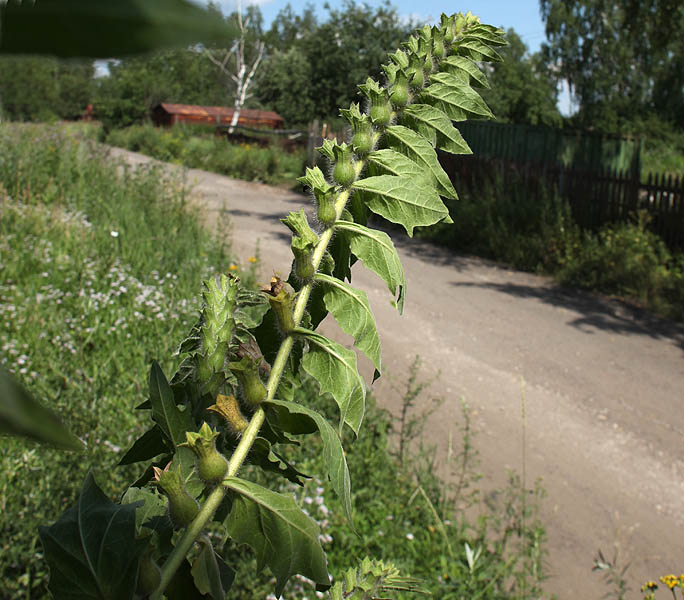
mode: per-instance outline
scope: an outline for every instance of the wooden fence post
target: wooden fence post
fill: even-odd
[[[308,163],[312,168],[315,164],[315,147],[319,144],[318,140],[319,124],[319,120],[315,118],[309,126],[309,134],[307,151],[308,157]]]

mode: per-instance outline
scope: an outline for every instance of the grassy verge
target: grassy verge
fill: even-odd
[[[146,154],[164,161],[175,162],[193,168],[199,168],[235,178],[274,184],[285,182],[294,182],[295,178],[303,174],[306,161],[306,151],[287,153],[277,143],[265,149],[250,143],[234,144],[223,138],[218,138],[213,135],[213,130],[188,126],[176,126],[166,129],[147,124],[109,132],[104,139],[106,143]]]
[[[186,204],[183,185],[154,168],[117,175],[117,168],[102,149],[70,128],[0,125],[0,361],[39,399],[62,415],[68,427],[88,443],[88,452],[80,457],[11,438],[0,438],[0,598],[46,598],[46,572],[35,528],[54,520],[70,505],[88,469],[93,468],[99,483],[114,496],[138,471],[115,467],[121,448],[125,449],[140,429],[133,407],[146,398],[145,383],[150,362],[157,358],[168,371],[175,367],[166,361],[196,316],[196,301],[202,280],[216,269],[230,269],[229,249],[207,236]]]
[[[500,182],[490,180],[478,185],[476,189],[464,189],[458,201],[448,203],[454,225],[438,225],[427,230],[418,231],[418,235],[460,251],[474,254],[509,264],[517,269],[552,275],[561,284],[593,290],[608,294],[674,319],[684,319],[684,255],[670,252],[660,237],[648,230],[648,218],[646,214],[635,215],[632,222],[607,226],[597,232],[581,231],[574,222],[568,205],[548,192],[530,193],[523,186],[509,185],[505,190]]]

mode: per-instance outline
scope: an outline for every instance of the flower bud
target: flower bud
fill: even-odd
[[[198,475],[201,480],[208,484],[216,484],[223,480],[228,470],[228,464],[225,458],[217,451],[215,443],[219,433],[213,429],[205,422],[198,433],[194,432],[186,432],[186,442],[180,445],[191,449],[196,457],[196,466]]]
[[[168,497],[169,516],[175,528],[185,528],[194,520],[199,511],[199,505],[195,499],[187,492],[184,481],[179,469],[173,471],[169,470],[171,463],[169,463],[164,470],[154,467],[154,482],[164,493]]]
[[[337,215],[334,204],[334,193],[330,192],[324,193],[315,194],[318,203],[317,212],[317,218],[325,227],[329,227],[336,221]]]
[[[269,302],[278,320],[281,331],[285,336],[291,333],[295,326],[293,317],[294,295],[294,291],[290,285],[276,276],[271,281],[270,289],[263,291],[269,295]]]
[[[207,409],[218,414],[225,419],[227,423],[233,432],[238,435],[244,432],[248,425],[247,421],[242,414],[237,399],[233,396],[227,396],[219,394],[216,400],[216,404]]]
[[[444,42],[444,34],[439,27],[435,26],[432,30],[432,56],[440,61],[446,54],[446,50]]]
[[[397,71],[395,82],[390,93],[390,100],[395,107],[403,107],[407,105],[409,101],[409,86],[408,79],[403,71]]]
[[[336,160],[332,175],[335,182],[344,187],[350,186],[355,181],[355,173],[352,161],[353,149],[345,143],[337,145],[333,148],[334,155]]]
[[[251,405],[257,406],[266,399],[267,392],[259,374],[259,361],[255,361],[245,356],[238,362],[230,363],[229,367],[232,373],[236,376],[242,387],[246,401]]]

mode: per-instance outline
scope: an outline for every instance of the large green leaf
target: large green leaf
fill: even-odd
[[[111,58],[128,54],[143,53],[166,47],[184,47],[192,44],[230,41],[236,34],[234,28],[218,17],[216,13],[187,0],[44,0],[34,1],[10,0],[4,9],[0,8],[0,53],[27,54],[46,54],[65,57]]]
[[[354,189],[370,193],[364,197],[368,206],[373,212],[382,216],[392,222],[401,224],[406,230],[409,236],[413,236],[413,229],[417,226],[428,226],[449,218],[448,210],[441,200],[437,192],[423,181],[404,176],[379,175],[356,181],[353,185]]]
[[[468,56],[477,61],[502,62],[503,58],[485,42],[481,40],[481,35],[475,35],[471,36],[466,36],[463,40],[459,40],[455,45],[456,52],[462,55]]]
[[[470,84],[479,87],[486,88],[490,88],[490,85],[485,74],[478,66],[475,62],[464,56],[452,55],[445,58],[440,64],[440,70],[457,75],[462,76],[464,84]]]
[[[351,250],[354,255],[363,262],[365,266],[373,271],[385,281],[391,294],[395,297],[398,310],[402,314],[405,299],[406,281],[403,269],[398,255],[391,239],[386,233],[368,228],[357,223],[342,220],[336,222],[335,229],[343,232],[349,237]]]
[[[357,435],[364,415],[366,390],[365,383],[358,372],[356,354],[343,346],[315,332],[297,328],[296,332],[309,342],[309,351],[302,357],[302,366],[306,372],[318,381],[322,393],[330,393],[341,410],[340,430],[346,422]]]
[[[257,436],[250,450],[249,457],[250,463],[260,466],[263,470],[276,473],[281,476],[298,485],[302,485],[302,478],[309,478],[307,475],[299,471],[283,457],[273,451],[271,444],[268,440]]]
[[[447,152],[455,154],[472,154],[472,151],[459,132],[453,125],[450,119],[442,110],[426,104],[414,104],[406,107],[402,115],[402,122],[406,122],[411,128],[416,130],[433,145]]]
[[[276,578],[275,596],[280,596],[287,581],[293,574],[300,574],[312,580],[320,587],[327,587],[330,583],[326,565],[325,555],[320,545],[318,538],[320,531],[316,523],[304,513],[292,498],[269,490],[249,481],[229,476],[223,484],[235,493],[231,511],[225,522],[228,533],[236,543],[245,543],[251,546],[256,554],[258,571],[267,565]]]
[[[118,463],[119,466],[145,461],[168,452],[170,448],[166,442],[160,426],[156,424],[135,441],[133,445],[124,455]]]
[[[175,402],[173,392],[165,376],[158,363],[154,361],[151,368],[149,379],[150,400],[153,420],[160,428],[169,443],[176,447],[186,441],[185,433],[194,429],[189,413],[185,411],[181,411]]]
[[[422,91],[422,98],[424,102],[440,109],[453,121],[462,121],[472,118],[494,118],[492,113],[478,93],[468,85],[464,85],[456,76],[448,73],[437,73],[431,76],[432,84]]]
[[[278,417],[278,423],[282,423],[284,427],[288,427],[285,421],[297,423],[294,431],[287,430],[296,434],[301,425],[296,422],[308,420],[318,429],[323,443],[323,455],[332,486],[342,503],[348,522],[352,525],[351,486],[349,473],[343,448],[338,435],[334,429],[322,415],[302,405],[293,402],[278,400],[273,400],[268,403],[273,410],[277,411]],[[295,419],[287,419],[287,415],[293,415]],[[283,416],[283,412],[288,414]]]
[[[374,364],[378,377],[381,370],[381,356],[380,343],[374,317],[371,311],[366,293],[352,287],[346,283],[328,275],[320,273],[316,275],[316,279],[325,289],[323,298],[327,309],[333,316],[342,330],[346,333],[354,337],[355,346],[365,354]]]
[[[197,590],[202,594],[208,595],[214,600],[225,600],[226,594],[230,588],[235,576],[235,571],[225,563],[221,557],[216,554],[209,540],[205,538],[200,539],[202,549],[194,561],[191,572]]]
[[[368,175],[382,175],[382,174],[411,177],[415,179],[429,178],[424,169],[408,157],[394,150],[388,148],[370,152],[367,158],[369,164]]]
[[[386,128],[386,140],[391,148],[405,155],[423,168],[436,181],[439,194],[450,199],[457,199],[457,195],[449,178],[440,165],[435,151],[428,141],[418,133],[402,125],[396,125]]]
[[[56,415],[33,398],[21,385],[16,382],[4,368],[0,367],[0,434],[20,435],[37,441],[42,442],[67,450],[82,451],[86,447],[79,439],[67,430]]]
[[[76,505],[68,509],[56,523],[49,527],[39,527],[39,534],[50,570],[49,588],[55,600],[129,600],[133,598],[136,585],[139,558],[148,540],[136,541],[136,505],[130,504],[117,505],[110,501],[97,485],[90,472],[85,481]]]
[[[146,534],[145,529],[151,530],[155,528],[150,525],[150,520],[160,517],[165,517],[167,513],[168,500],[155,491],[143,488],[129,487],[121,500],[121,504],[131,505],[135,503],[136,507],[135,519],[136,535],[139,537]]]

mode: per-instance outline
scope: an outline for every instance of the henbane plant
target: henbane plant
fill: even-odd
[[[300,179],[311,191],[315,206],[315,218],[302,209],[282,220],[292,233],[293,266],[287,281],[275,275],[266,291],[242,289],[239,279],[225,274],[206,282],[200,318],[178,351],[185,358],[170,381],[155,362],[149,375],[149,400],[139,407],[151,416],[151,425],[121,459],[120,465],[152,461],[116,504],[107,498],[89,475],[76,503],[53,526],[41,528],[40,535],[51,572],[50,590],[57,600],[74,597],[111,599],[181,597],[189,587],[214,599],[225,598],[235,574],[206,531],[210,529],[252,547],[260,570],[267,565],[276,579],[275,592],[279,596],[289,578],[298,573],[312,580],[321,591],[332,586],[317,524],[289,497],[239,476],[244,462],[298,484],[307,476],[286,460],[279,449],[316,432],[322,439],[329,480],[341,501],[349,526],[353,527],[351,484],[340,434],[346,426],[357,436],[364,418],[366,383],[358,372],[356,353],[315,330],[329,312],[343,331],[353,337],[355,347],[372,361],[377,379],[382,370],[379,336],[366,293],[351,286],[351,266],[358,260],[384,280],[399,311],[403,311],[406,289],[404,272],[390,236],[368,226],[371,212],[405,228],[410,237],[415,228],[451,221],[441,198],[457,199],[456,191],[437,159],[436,149],[459,154],[471,153],[453,121],[492,116],[475,88],[488,86],[479,64],[500,59],[494,48],[505,44],[502,32],[468,13],[442,17],[439,25],[418,30],[383,66],[385,81],[368,80],[359,87],[364,100],[340,112],[351,126],[348,141],[326,140],[319,150],[330,162],[329,176],[315,166]],[[419,591],[416,581],[399,576],[393,566],[367,561],[331,588],[332,598],[370,598],[396,590]],[[294,402],[294,391],[302,377],[312,377],[339,408],[339,422],[334,426],[312,409]]]

